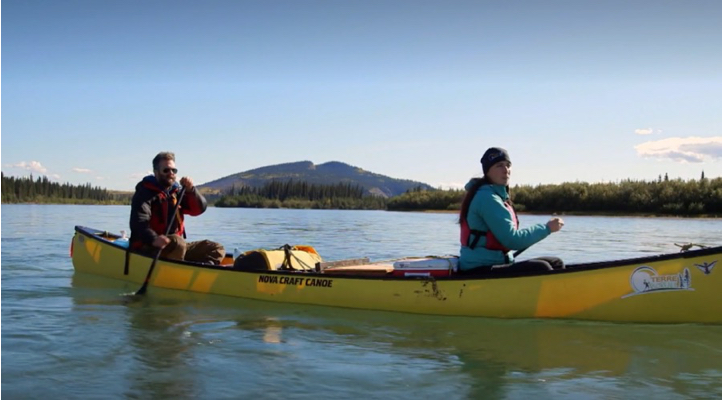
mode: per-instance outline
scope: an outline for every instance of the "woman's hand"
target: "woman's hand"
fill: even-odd
[[[552,233],[556,232],[562,229],[562,228],[564,224],[563,220],[560,218],[555,217],[548,221],[546,225]]]

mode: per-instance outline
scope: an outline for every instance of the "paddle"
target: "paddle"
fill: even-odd
[[[515,258],[525,251],[531,247],[532,246],[529,246],[525,248],[519,250],[514,253],[514,258]]]
[[[147,290],[151,275],[163,249],[164,248],[160,248],[157,252],[151,264],[144,282],[140,289],[133,294],[135,295],[143,295]],[[182,188],[179,193],[177,202],[174,207],[171,217],[166,230],[165,235],[168,236],[172,227],[174,223],[177,212],[185,193],[185,188]]]

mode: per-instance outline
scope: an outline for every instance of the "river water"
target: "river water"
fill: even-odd
[[[151,288],[141,302],[125,304],[118,295],[138,289],[133,284],[74,273],[68,249],[75,224],[117,232],[127,229],[129,206],[2,205],[2,395],[8,398],[156,398],[367,399],[581,399],[640,398],[677,399],[722,397],[722,326],[623,324],[541,320],[509,320],[445,317],[279,304]],[[363,211],[222,209],[210,208],[202,217],[186,219],[190,239],[210,238],[222,242],[228,250],[278,247],[286,243],[313,245],[326,260],[369,256],[372,260],[458,253],[458,228],[452,214]],[[722,219],[569,217],[563,230],[530,248],[521,258],[556,254],[569,263],[607,260],[678,251],[674,243],[722,244]],[[546,221],[549,217],[522,215],[521,226]]]

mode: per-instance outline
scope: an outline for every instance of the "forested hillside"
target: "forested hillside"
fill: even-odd
[[[271,181],[260,187],[253,187],[243,186],[238,188],[232,187],[228,192],[215,202],[216,207],[281,208],[332,209],[386,209],[386,199],[379,196],[368,195],[364,189],[359,185],[339,183],[338,184],[322,185],[310,184],[304,181],[299,182],[290,180],[285,182],[277,181]]]
[[[392,197],[403,193],[418,186],[428,189],[434,189],[430,185],[420,182],[394,178],[374,173],[340,162],[332,162],[316,165],[309,161],[302,161],[262,167],[232,175],[199,185],[199,188],[209,191],[226,192],[233,187],[261,187],[273,181],[285,182],[290,180],[318,185],[345,184],[358,185],[368,194],[384,197]]]

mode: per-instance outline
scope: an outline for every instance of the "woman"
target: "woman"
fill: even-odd
[[[461,226],[461,245],[459,267],[460,273],[509,272],[526,272],[564,269],[563,261],[556,257],[542,257],[515,263],[512,250],[525,249],[547,237],[551,233],[559,231],[565,223],[559,218],[553,218],[545,224],[539,224],[523,229],[519,229],[519,224],[509,196],[509,183],[511,172],[511,162],[508,152],[503,148],[493,147],[487,150],[481,159],[484,176],[480,178],[473,178],[466,186],[467,193],[462,203],[459,221]]]

